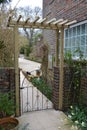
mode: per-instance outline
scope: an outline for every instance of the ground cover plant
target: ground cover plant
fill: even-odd
[[[74,106],[70,106],[70,108],[68,112],[68,116],[71,121],[72,119],[72,125],[76,126],[79,128],[77,129],[83,130],[87,130],[87,107],[83,106],[76,105]]]

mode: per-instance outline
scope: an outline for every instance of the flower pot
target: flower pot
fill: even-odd
[[[8,117],[0,119],[0,130],[16,130],[18,126],[19,122],[18,120],[12,117]]]

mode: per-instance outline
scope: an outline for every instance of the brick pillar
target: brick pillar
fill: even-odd
[[[59,102],[59,67],[54,67],[54,80],[53,93],[53,99],[54,109],[58,110]]]
[[[66,110],[72,103],[72,101],[73,97],[72,99],[73,95],[73,87],[71,86],[70,85],[72,79],[72,75],[74,74],[70,73],[73,71],[70,71],[68,67],[64,67],[64,76],[63,80],[64,78],[63,83],[63,110]],[[53,99],[54,109],[58,110],[59,108],[58,109],[59,103],[59,75],[60,77],[59,72],[59,67],[54,67],[54,79],[53,94]]]
[[[69,67],[64,67],[64,79],[63,83],[64,81],[63,92],[63,110],[67,110],[67,107],[68,109],[70,105],[72,105],[73,98],[73,94],[74,90],[73,92],[73,86],[72,81],[73,73],[72,69],[68,68]]]

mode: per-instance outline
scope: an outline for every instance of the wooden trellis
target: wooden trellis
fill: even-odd
[[[47,18],[39,19],[41,18],[37,16],[32,22],[29,16],[25,21],[20,20],[22,19],[22,16],[20,15],[17,20],[15,20],[10,16],[9,15],[8,22],[7,26],[9,27],[13,27],[14,29],[14,35],[15,51],[15,69],[16,85],[16,105],[19,106],[19,85],[18,87],[19,82],[19,78],[18,63],[18,41],[17,36],[18,28],[26,28],[41,29],[47,29],[56,30],[56,66],[58,66],[58,50],[59,42],[58,44],[59,40],[58,39],[59,29],[61,33],[60,34],[60,60],[59,65],[60,69],[60,73],[59,88],[59,104],[58,108],[61,110],[62,110],[63,98],[63,68],[64,62],[63,64],[64,58],[64,51],[63,53],[64,49],[64,29],[69,27],[72,24],[76,23],[78,21],[74,20],[72,21],[61,19],[56,20],[56,18],[50,19],[52,20],[47,20]],[[19,107],[17,107],[16,111],[16,115],[19,116]]]

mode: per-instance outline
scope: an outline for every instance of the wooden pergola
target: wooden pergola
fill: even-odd
[[[40,29],[55,30],[56,32],[56,66],[60,65],[59,66],[60,72],[59,89],[59,104],[58,108],[61,110],[62,110],[63,100],[63,73],[64,57],[64,29],[69,27],[72,24],[76,23],[78,21],[74,20],[72,21],[61,19],[56,20],[56,18],[50,19],[52,20],[47,20],[47,18],[39,19],[41,18],[37,16],[32,22],[29,16],[25,21],[23,21],[21,20],[22,16],[20,14],[17,20],[15,20],[10,16],[9,15],[8,22],[7,26],[9,27],[13,27],[14,31],[14,37],[15,53],[15,77],[16,93],[16,107],[17,105],[16,112],[16,116],[19,116],[19,87],[20,89],[19,84],[19,76],[18,59],[18,54],[19,56],[18,47],[18,37],[17,39],[18,33],[18,28],[27,28]],[[59,33],[59,29],[61,31],[60,36],[60,63],[58,60],[58,56],[59,52],[58,51],[59,41],[58,37]]]

